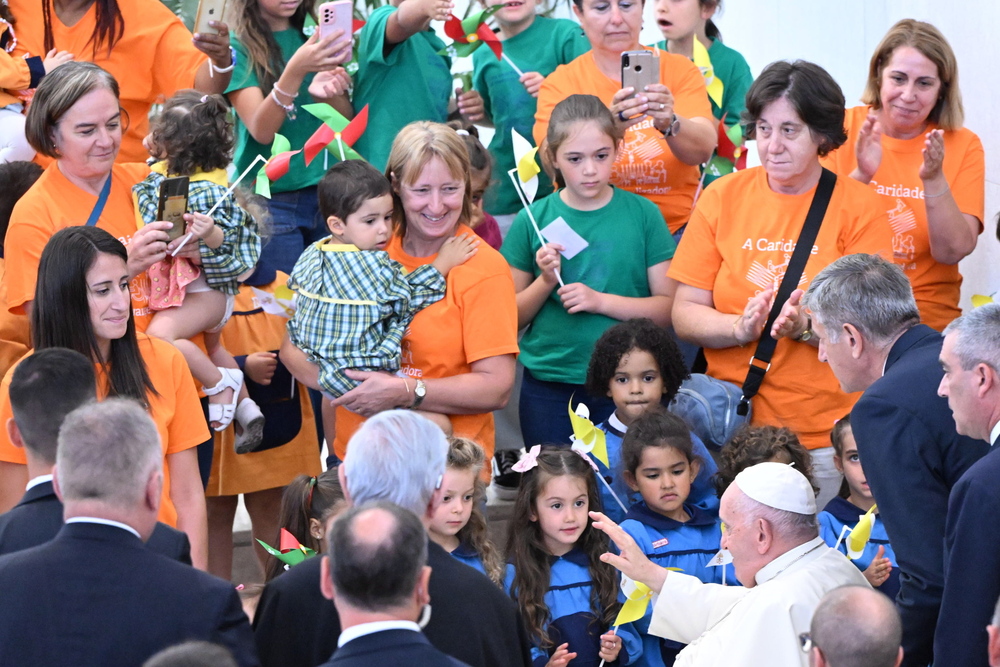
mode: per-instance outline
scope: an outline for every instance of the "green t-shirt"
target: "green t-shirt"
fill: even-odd
[[[387,20],[396,8],[385,4],[372,12],[358,38],[358,71],[354,79],[353,107],[358,111],[369,104],[369,117],[367,129],[354,146],[358,153],[379,170],[384,170],[393,141],[400,130],[409,123],[422,120],[446,122],[452,87],[451,63],[449,58],[438,54],[446,45],[430,30],[415,34],[401,43],[390,46],[387,54],[385,36]]]
[[[302,109],[302,105],[314,103],[307,90],[314,76],[311,72],[304,79],[299,90],[299,95],[295,100],[296,120],[285,119],[278,132],[289,140],[292,150],[300,149],[320,125],[321,121]],[[291,158],[289,171],[285,176],[271,183],[271,192],[289,192],[317,184],[324,174],[324,162],[322,154],[307,167],[301,152]],[[270,145],[263,145],[253,139],[247,127],[236,117],[236,146],[234,160],[238,173],[242,173],[258,155],[270,158]],[[253,86],[261,87],[246,50],[235,35],[231,42],[237,53],[237,62],[226,94]],[[283,62],[287,63],[297,50],[307,39],[300,31],[292,29],[272,33],[280,49]],[[264,104],[274,104],[269,100],[265,100]],[[271,91],[261,89],[266,95]],[[251,180],[244,184],[249,187]]]
[[[474,74],[473,85],[483,98],[487,114],[492,118],[496,132],[488,147],[494,158],[495,166],[491,185],[485,197],[484,208],[493,215],[515,214],[523,208],[507,172],[515,166],[510,132],[512,128],[533,144],[532,133],[537,100],[529,95],[519,80],[519,76],[508,63],[498,59],[489,48],[479,48],[473,54]],[[537,17],[527,29],[502,43],[503,52],[523,72],[537,72],[546,77],[560,65],[568,63],[589,50],[590,46],[579,25],[571,20]],[[543,171],[539,176],[538,199],[552,193],[552,184]]]
[[[646,269],[673,257],[675,245],[659,209],[647,199],[616,187],[611,200],[604,208],[593,211],[577,211],[563,203],[558,192],[532,204],[531,209],[541,230],[560,216],[590,245],[570,260],[562,258],[561,276],[565,284],[580,282],[599,292],[638,298],[651,296]],[[607,316],[590,313],[567,314],[557,293],[558,285],[540,309],[521,340],[519,361],[540,380],[579,384],[584,383],[590,357],[597,340],[616,320]],[[511,266],[536,276],[540,273],[534,257],[541,244],[526,214],[523,210],[516,217],[501,249],[502,254]]]

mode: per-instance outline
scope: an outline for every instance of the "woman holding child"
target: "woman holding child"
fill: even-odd
[[[455,435],[474,440],[492,457],[494,446],[494,426],[491,412],[505,405],[512,389],[517,345],[517,310],[511,273],[499,253],[482,243],[472,258],[447,272],[445,297],[416,313],[403,338],[400,376],[384,372],[345,370],[347,377],[361,384],[333,401],[340,408],[336,418],[335,454],[343,459],[349,438],[365,418],[387,409],[409,407],[447,415]],[[468,225],[472,210],[469,157],[461,137],[448,126],[424,121],[410,124],[399,133],[393,143],[386,172],[392,188],[394,232],[384,250],[408,272],[434,261],[448,239],[464,234],[475,237]],[[286,344],[281,357],[297,377],[309,376],[306,354]]]

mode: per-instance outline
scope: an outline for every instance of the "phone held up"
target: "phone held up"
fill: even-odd
[[[621,76],[623,88],[630,87],[635,90],[630,98],[644,90],[646,86],[659,83],[660,74],[659,67],[659,57],[651,51],[643,50],[622,52],[621,57]]]
[[[323,39],[336,30],[342,30],[345,36],[351,39],[353,45],[353,0],[335,0],[319,5],[317,12],[319,19],[319,38]]]
[[[183,216],[187,211],[189,183],[189,178],[185,176],[163,179],[160,188],[157,219],[172,223],[172,228],[167,233],[171,241],[183,236],[186,226]]]
[[[227,0],[200,0],[193,28],[193,33],[207,33],[214,30],[209,24],[210,21],[225,21],[224,16],[226,9]]]

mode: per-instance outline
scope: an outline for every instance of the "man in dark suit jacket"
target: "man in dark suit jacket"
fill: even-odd
[[[335,521],[328,535],[328,555],[323,557],[321,586],[324,596],[332,599],[343,625],[337,650],[324,667],[366,667],[376,665],[407,665],[415,667],[469,667],[435,648],[421,632],[417,621],[429,603],[428,586],[431,569],[426,565],[428,539],[424,526],[414,513],[387,502],[372,502],[349,509]]]
[[[945,373],[938,390],[948,401],[959,432],[990,445],[989,453],[969,468],[952,490],[948,508],[944,560],[944,593],[935,638],[935,667],[985,667],[990,650],[988,630],[1000,590],[1000,533],[995,527],[1000,511],[1000,359],[1000,303],[976,308],[947,326],[940,359]]]
[[[76,667],[138,666],[161,649],[193,638],[226,645],[242,667],[258,666],[250,627],[236,592],[229,583],[151,552],[143,543],[154,530],[162,490],[162,453],[155,425],[145,410],[131,400],[114,399],[85,405],[67,416],[61,429],[53,482],[64,503],[65,525],[50,543],[0,557],[0,666],[72,665]]]
[[[55,461],[59,429],[66,415],[81,406],[94,400],[96,388],[93,364],[80,353],[62,348],[47,348],[26,358],[15,369],[9,389],[13,418],[5,424],[11,443],[25,450],[30,481],[24,496],[16,506],[0,517],[0,556],[45,543],[54,538],[63,525],[63,507],[52,486],[51,474]],[[190,546],[186,534],[159,522],[148,542],[147,547],[170,558],[191,565]]]
[[[919,323],[919,315],[909,283],[900,268],[878,256],[859,254],[841,258],[816,275],[803,300],[812,313],[812,323],[819,340],[819,358],[828,362],[845,392],[865,391],[850,414],[852,428],[864,470],[901,570],[897,603],[903,623],[904,667],[925,667],[934,659],[933,644],[944,584],[944,537],[949,494],[964,472],[987,452],[984,444],[958,434],[946,401],[935,393],[943,375],[938,359],[943,340],[938,332]]]
[[[530,644],[515,603],[485,576],[455,559],[432,542],[428,546],[428,564],[432,569],[428,587],[433,611],[423,633],[437,649],[474,667],[523,667],[531,664]],[[387,500],[418,514],[426,522],[436,506],[447,454],[447,443],[439,429],[427,420],[407,411],[386,411],[368,420],[350,441],[346,459],[340,469],[342,484],[350,502]],[[316,558],[305,561],[266,584],[254,620],[255,640],[264,667],[314,667],[323,663],[336,648],[341,626],[335,607],[324,600],[320,588],[321,562]],[[388,470],[397,472],[393,477],[385,475]]]

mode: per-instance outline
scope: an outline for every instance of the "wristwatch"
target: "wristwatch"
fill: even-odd
[[[677,114],[673,114],[672,120],[670,124],[667,129],[663,131],[663,135],[665,138],[675,136],[679,133],[680,125],[680,119]]]
[[[410,407],[412,409],[416,409],[420,406],[426,395],[426,386],[423,380],[417,378],[414,392],[415,398],[413,403]]]
[[[807,325],[800,335],[793,340],[803,342],[807,342],[813,338],[814,334],[812,330],[812,325],[811,316],[809,316],[807,320]]]

